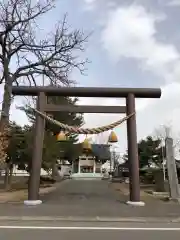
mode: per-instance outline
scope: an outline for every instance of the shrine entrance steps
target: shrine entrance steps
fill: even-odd
[[[71,179],[76,180],[101,180],[103,176],[101,173],[75,173],[71,175]]]

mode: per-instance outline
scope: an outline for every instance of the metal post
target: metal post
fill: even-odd
[[[128,147],[128,151],[129,171],[129,176],[130,184],[129,182],[130,196],[130,201],[127,202],[130,204],[140,206],[144,205],[144,203],[140,202],[140,192],[139,173],[139,168],[138,149],[137,141],[136,122],[136,115],[131,116],[127,121],[127,133]],[[127,116],[128,115],[132,113],[135,112],[135,98],[134,94],[130,93],[129,93],[126,99],[127,112]]]
[[[25,201],[25,204],[30,205],[34,205],[42,203],[39,199],[40,176],[42,160],[43,145],[44,135],[44,129],[45,121],[41,116],[37,115],[36,116],[35,128],[34,143],[34,147],[32,159],[30,174],[29,180],[28,193],[28,201]],[[41,92],[40,93],[37,100],[37,108],[39,111],[44,112],[44,106],[46,99],[45,93]]]

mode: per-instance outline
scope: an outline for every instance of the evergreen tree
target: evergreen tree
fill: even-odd
[[[153,163],[160,167],[162,166],[163,157],[162,155],[162,151],[161,140],[159,139],[154,140],[153,137],[149,136],[146,139],[142,140],[138,143],[138,148],[139,160],[140,168],[146,166],[150,167]]]
[[[146,137],[146,138],[139,141],[138,146],[139,165],[140,168],[146,167],[144,166],[150,167],[153,163],[160,167],[162,167],[162,163],[163,159],[163,153],[165,153],[165,147],[161,145],[161,139],[153,139],[153,137],[151,136]],[[128,161],[128,153],[124,154],[123,158],[125,162]]]
[[[47,121],[46,120],[45,129],[44,139],[43,156],[43,162],[42,167],[47,170],[51,168],[58,158],[67,158],[70,162],[72,161],[74,157],[78,155],[77,151],[80,151],[74,145],[78,140],[78,135],[69,133],[69,136],[68,141],[64,142],[57,142],[56,136],[60,131],[61,129],[57,126]],[[63,123],[73,126],[78,126],[78,127],[82,126],[83,122],[83,114],[64,112],[50,112],[51,116],[55,119]],[[59,105],[73,105],[77,104],[78,100],[78,98],[73,99],[69,97],[61,97],[57,96],[59,97],[48,97],[47,102],[52,104]],[[27,115],[30,121],[34,126],[35,118],[34,114],[32,111],[27,104],[25,107],[21,108]]]

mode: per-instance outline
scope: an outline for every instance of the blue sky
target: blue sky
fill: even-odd
[[[163,91],[162,99],[158,100],[145,99],[137,101],[137,115],[138,139],[144,137],[153,132],[155,128],[164,125],[171,125],[173,134],[176,140],[180,137],[180,128],[179,124],[180,112],[180,31],[179,27],[180,19],[180,0],[75,0],[58,0],[55,8],[41,19],[39,23],[43,31],[44,35],[53,29],[56,22],[62,18],[64,13],[68,12],[68,22],[71,27],[83,29],[86,33],[93,32],[86,46],[86,50],[81,57],[88,57],[91,63],[87,65],[88,69],[85,76],[81,76],[78,72],[74,72],[71,77],[77,81],[80,86],[126,87],[161,87]],[[109,123],[122,117],[117,115],[99,114],[85,114],[86,126],[93,127]],[[16,120],[19,124],[23,124],[27,121],[25,116],[15,108],[15,105],[21,105],[24,99],[16,99],[11,110],[11,119]],[[122,153],[126,148],[126,123],[116,129],[119,139],[118,148]],[[124,103],[124,100],[112,99],[99,99],[98,103],[102,105],[119,105]],[[95,99],[82,99],[80,103],[95,105],[98,101]],[[107,133],[97,139],[97,141],[106,141]]]

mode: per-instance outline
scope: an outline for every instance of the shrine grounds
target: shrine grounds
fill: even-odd
[[[108,180],[73,180],[67,179],[48,188],[43,192],[42,190],[40,198],[44,202],[40,205],[36,206],[24,206],[22,196],[18,201],[18,198],[15,200],[1,201],[0,206],[0,219],[35,219],[64,220],[71,221],[69,220],[98,221],[140,221],[140,222],[147,221],[161,221],[180,222],[180,207],[178,202],[166,201],[166,198],[161,199],[160,197],[156,197],[148,194],[146,190],[141,190],[141,200],[147,204],[143,207],[135,207],[127,205],[126,202],[128,199],[128,184],[120,183],[113,183]]]

